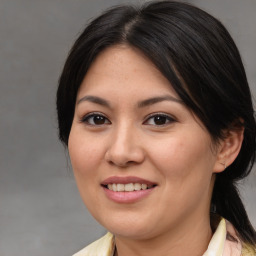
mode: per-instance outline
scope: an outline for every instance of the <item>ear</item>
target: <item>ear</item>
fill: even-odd
[[[244,128],[242,127],[231,131],[230,130],[226,132],[226,134],[225,139],[220,142],[218,147],[216,161],[213,169],[213,173],[218,173],[224,171],[228,166],[232,164],[238,155],[240,151],[242,145],[244,132]]]

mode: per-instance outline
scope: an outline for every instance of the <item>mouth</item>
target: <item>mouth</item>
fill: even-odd
[[[105,188],[115,192],[130,192],[144,190],[150,189],[156,186],[157,185],[142,183],[128,183],[124,184],[120,183],[111,183],[106,185],[102,184],[103,188],[104,186]]]
[[[126,177],[113,176],[108,178],[101,183],[101,185],[107,197],[111,200],[117,203],[133,203],[137,201],[141,200],[151,194],[154,189],[157,185],[158,184],[147,180],[132,176]]]

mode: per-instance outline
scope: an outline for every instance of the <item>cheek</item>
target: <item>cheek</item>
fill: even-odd
[[[178,140],[177,137],[165,142],[163,145],[152,147],[151,158],[157,170],[161,173],[163,186],[164,189],[163,194],[164,195],[161,200],[161,207],[165,207],[164,211],[169,212],[170,216],[184,217],[187,214],[195,210],[196,208],[201,209],[207,205],[211,196],[211,181],[214,158],[211,151],[208,138],[204,139],[203,138],[196,140],[192,137],[184,136]],[[172,210],[174,205],[176,206],[176,211]]]
[[[102,153],[102,143],[97,142],[93,137],[94,136],[85,136],[83,133],[83,137],[76,129],[72,130],[71,131],[68,146],[69,153],[73,169],[75,173],[88,174],[94,170],[94,169],[100,161],[100,160]]]
[[[162,174],[165,179],[166,183],[170,183],[178,189],[180,187],[185,187],[186,181],[188,187],[197,185],[204,180],[208,179],[209,180],[212,174],[212,169],[214,165],[215,159],[211,149],[211,142],[209,136],[202,134],[194,136],[188,135],[184,132],[179,136],[171,137],[167,140],[163,140],[162,143],[156,143],[153,147],[152,144],[150,150],[151,160],[156,167]]]
[[[94,174],[96,174],[98,170],[98,167],[102,160],[102,143],[97,143],[93,137],[94,136],[86,136],[82,134],[84,136],[79,136],[81,135],[77,129],[73,129],[75,130],[71,130],[68,147],[71,162],[74,175],[77,185],[78,189],[83,200],[86,205],[90,205],[90,200],[96,196],[96,191],[97,187],[94,185],[99,183],[98,176]]]
[[[81,196],[85,204],[89,209],[91,204],[93,203],[93,199],[97,197],[97,193],[95,184],[98,184],[99,182],[95,173],[97,173],[97,168],[100,162],[100,154],[99,149],[100,150],[98,143],[93,142],[93,138],[90,138],[90,136],[80,136],[79,129],[73,129],[70,134],[68,146],[69,153],[73,171],[77,186]]]

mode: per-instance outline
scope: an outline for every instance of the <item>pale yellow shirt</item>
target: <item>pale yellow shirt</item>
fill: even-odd
[[[233,227],[229,222],[222,218],[209,244],[207,251],[202,256],[256,256],[256,252],[252,247],[242,244],[237,237],[235,231]],[[114,237],[111,233],[107,233],[107,234],[98,240],[89,245],[77,253],[72,256],[113,256],[115,248]],[[234,237],[239,241],[237,242],[230,241],[226,239],[227,235],[227,231]]]

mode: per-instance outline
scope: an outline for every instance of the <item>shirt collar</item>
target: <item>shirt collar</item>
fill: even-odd
[[[215,231],[207,249],[203,256],[241,256],[242,247],[241,243],[237,236],[236,232],[231,223],[223,218],[222,217]],[[113,256],[115,248],[114,237],[111,233],[107,233],[107,234],[98,240],[94,242],[73,256],[89,256],[93,255],[98,256]],[[227,239],[227,233],[228,233],[238,241],[231,241]]]

